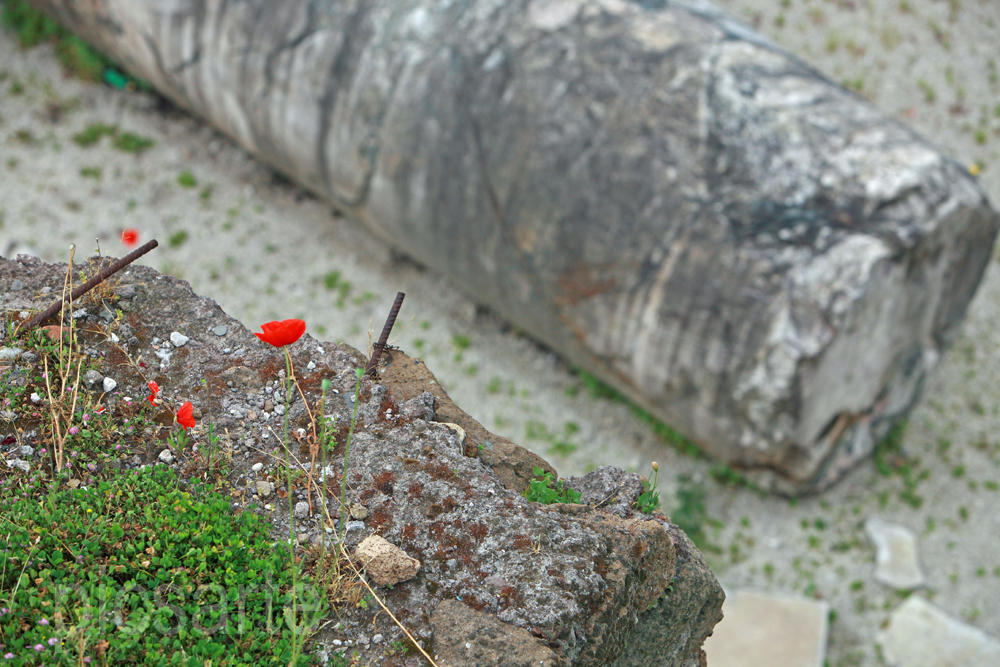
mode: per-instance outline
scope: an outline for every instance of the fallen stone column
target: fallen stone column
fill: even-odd
[[[161,93],[213,123],[261,158],[331,201],[407,254],[450,277],[469,294],[670,423],[711,454],[749,473],[760,485],[791,494],[822,489],[863,458],[917,400],[923,381],[954,337],[989,257],[1000,220],[971,175],[913,132],[703,2],[628,3],[609,0],[305,1],[227,3],[36,0],[32,1],[154,85]]]

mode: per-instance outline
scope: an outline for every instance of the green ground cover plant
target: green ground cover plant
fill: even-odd
[[[254,513],[231,514],[228,499],[203,483],[186,486],[169,467],[157,466],[119,475],[85,489],[54,489],[40,497],[5,498],[0,541],[0,582],[4,613],[0,617],[0,649],[9,665],[125,665],[129,664],[162,665],[272,665],[305,664],[305,660],[291,663],[294,634],[279,614],[293,598],[316,590],[301,581],[294,590],[287,551],[270,546],[265,523]],[[324,599],[314,596],[310,604],[323,610]]]

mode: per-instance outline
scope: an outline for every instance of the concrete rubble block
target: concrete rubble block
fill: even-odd
[[[882,648],[882,653],[888,667],[994,667],[1000,664],[1000,641],[987,635],[979,629],[956,620],[919,596],[914,595],[906,599],[891,615],[887,626],[876,634],[876,641]]]
[[[550,650],[561,667],[695,666],[704,659],[701,646],[720,618],[724,593],[699,552],[683,532],[661,514],[646,515],[633,507],[642,488],[638,475],[610,467],[565,482],[581,494],[582,504],[538,505],[521,495],[533,464],[553,471],[549,464],[515,444],[495,437],[453,403],[423,364],[397,351],[378,378],[357,378],[354,370],[367,364],[364,355],[349,346],[320,343],[308,334],[279,350],[259,340],[214,301],[194,295],[188,283],[136,264],[110,284],[117,294],[132,286],[127,302],[138,340],[129,353],[147,354],[156,331],[204,331],[225,324],[227,345],[244,351],[236,360],[221,344],[189,344],[160,368],[160,383],[181,395],[196,396],[202,418],[221,427],[233,441],[278,444],[267,424],[231,418],[229,411],[259,402],[285,365],[286,351],[296,369],[310,367],[316,379],[285,405],[292,434],[304,433],[323,395],[319,378],[329,378],[336,393],[360,397],[347,465],[351,516],[363,518],[348,522],[344,544],[351,552],[359,544],[372,580],[397,583],[380,596],[394,615],[431,648],[437,643],[432,614],[466,610],[463,636],[510,633],[525,654],[509,653],[506,664],[520,664],[538,655],[539,645]],[[321,631],[314,639],[317,651],[357,637],[360,664],[387,664],[402,633],[385,624],[381,607],[346,605],[335,608],[340,627],[326,645]],[[39,289],[61,280],[66,268],[23,256],[14,262],[0,258],[0,286],[21,279],[24,291],[0,291],[0,310],[19,312],[45,308]],[[100,372],[110,372],[112,343],[97,318],[86,314],[80,325],[81,347],[97,349]],[[120,390],[105,397],[109,409],[147,385],[133,365],[115,365]],[[294,512],[287,501],[264,505],[275,535],[288,535]],[[313,517],[294,521],[303,543],[325,538],[329,523]],[[406,553],[381,576],[374,566],[386,553],[385,542]],[[340,400],[326,405],[340,425],[350,423],[354,405]],[[256,480],[258,495],[284,496],[284,486]],[[377,616],[385,641],[363,644]],[[453,428],[426,420],[428,416],[459,426],[466,434],[463,448]],[[252,475],[253,458],[236,457],[240,474]],[[451,667],[479,664],[456,653]],[[416,396],[421,409],[404,411],[401,406]],[[233,502],[245,510],[257,503],[246,497]]]
[[[916,402],[925,378],[952,341],[989,258],[1000,221],[974,177],[929,142],[704,1],[594,2],[588,0],[352,1],[253,3],[33,0],[32,4],[54,16],[178,104],[202,116],[254,154],[357,219],[405,254],[447,276],[468,294],[671,424],[713,456],[746,472],[759,486],[792,495],[824,489],[864,458]]]
[[[411,579],[415,577],[420,567],[420,562],[406,554],[403,550],[377,535],[369,535],[356,547],[355,556],[360,559],[365,571],[374,583],[379,586],[391,586]]]
[[[865,524],[865,533],[876,549],[874,577],[878,582],[897,590],[912,590],[926,585],[926,578],[919,564],[918,551],[918,539],[915,532],[904,526],[888,522],[876,517],[870,517]]]

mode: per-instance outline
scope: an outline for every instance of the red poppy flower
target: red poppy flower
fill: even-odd
[[[195,419],[193,417],[193,407],[190,402],[186,402],[177,410],[176,420],[185,430],[196,425]]]
[[[287,320],[270,322],[261,325],[262,333],[254,333],[259,339],[276,347],[281,347],[297,341],[303,334],[306,328],[306,323],[298,319],[289,319]]]
[[[132,228],[129,228],[122,231],[121,236],[121,240],[125,245],[130,247],[135,245],[138,241],[138,231]]]
[[[155,381],[151,381],[147,384],[151,392],[152,392],[148,399],[151,404],[155,405],[155,399],[159,390],[157,383]]]

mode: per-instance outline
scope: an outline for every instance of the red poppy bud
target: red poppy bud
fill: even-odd
[[[122,231],[121,235],[121,239],[124,244],[130,247],[134,245],[138,242],[138,231],[132,228],[129,228]]]
[[[155,399],[159,390],[157,383],[151,380],[148,384],[149,389],[152,392],[148,399],[151,404],[155,405]]]
[[[290,319],[286,320],[269,322],[261,325],[262,333],[254,333],[259,339],[276,347],[281,347],[292,343],[298,340],[304,334],[306,327],[306,323],[298,319]]]
[[[195,419],[193,417],[193,407],[190,402],[186,402],[177,410],[176,420],[185,430],[196,425]]]

